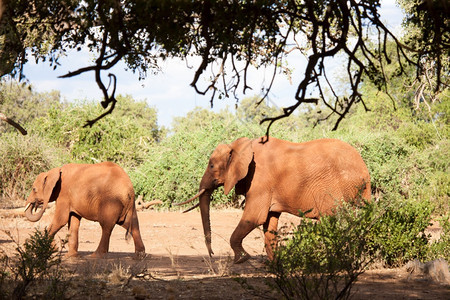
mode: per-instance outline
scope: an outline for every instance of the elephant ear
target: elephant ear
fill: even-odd
[[[238,181],[242,179],[247,175],[250,163],[253,159],[252,140],[244,137],[238,139],[229,145],[231,149],[229,153],[224,184],[224,192],[227,196],[231,189],[236,185]]]
[[[52,195],[54,189],[58,181],[60,180],[61,176],[61,169],[59,168],[54,168],[47,172],[47,174],[44,179],[43,184],[43,191],[44,207],[46,207]]]

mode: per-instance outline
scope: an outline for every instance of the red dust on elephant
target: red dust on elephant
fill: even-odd
[[[234,186],[236,194],[245,195],[245,207],[241,220],[231,236],[230,243],[235,255],[235,263],[245,262],[250,256],[242,246],[243,239],[257,226],[264,225],[266,251],[269,259],[273,259],[273,246],[279,218],[282,212],[299,215],[299,211],[306,212],[306,217],[315,218],[332,213],[337,201],[342,200],[346,201],[360,197],[370,201],[370,177],[367,167],[357,150],[345,142],[334,139],[323,139],[300,143],[294,143],[274,138],[264,138],[257,139],[240,138],[230,144],[219,144],[212,154],[205,172],[201,180],[198,194],[181,204],[187,203],[198,197],[202,220],[206,245],[210,255],[214,253],[211,247],[211,233],[209,209],[212,192],[222,185],[227,195]]]
[[[25,216],[32,222],[40,220],[49,202],[56,201],[54,218],[48,228],[50,235],[54,235],[64,226],[68,223],[69,229],[68,251],[67,256],[78,256],[78,232],[81,218],[99,222],[102,229],[102,236],[98,247],[91,257],[102,257],[108,252],[111,233],[115,225],[118,224],[127,230],[126,236],[130,232],[134,241],[136,255],[140,257],[145,255],[145,248],[140,234],[138,220],[135,205],[135,195],[132,183],[125,171],[115,163],[109,162],[104,162],[96,164],[68,164],[61,167],[52,169],[38,175],[33,185],[32,190],[26,202]]]

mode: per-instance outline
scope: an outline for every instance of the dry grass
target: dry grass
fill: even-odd
[[[421,276],[432,281],[440,284],[449,285],[450,287],[450,276],[449,267],[447,261],[443,259],[438,259],[424,263],[422,263],[418,260],[414,260],[409,262],[405,265],[405,269],[412,275],[416,275]]]
[[[203,257],[203,260],[207,266],[210,274],[216,276],[220,277],[229,276],[231,273],[231,266],[233,266],[233,260],[230,254],[226,255],[228,256],[222,256],[217,259],[214,262],[211,257]]]
[[[171,262],[171,266],[175,272],[177,277],[177,278],[181,278],[180,265],[179,267],[178,260],[178,255],[174,254],[171,248],[169,247],[167,247],[166,250],[168,252],[170,261]]]
[[[108,277],[110,282],[113,284],[118,284],[122,283],[126,281],[132,276],[130,273],[130,266],[124,266],[121,262],[113,264],[112,270]]]

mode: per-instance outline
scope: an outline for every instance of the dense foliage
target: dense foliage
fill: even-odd
[[[412,259],[426,260],[438,253],[447,259],[445,252],[440,250],[436,251],[438,246],[442,247],[442,243],[437,243],[432,252],[425,231],[430,221],[431,206],[428,202],[408,203],[391,202],[385,199],[378,202],[363,203],[359,201],[343,204],[336,210],[334,215],[321,217],[320,222],[305,219],[296,227],[291,235],[280,235],[279,243],[275,255],[274,261],[268,263],[268,270],[275,275],[276,288],[288,299],[348,299],[351,295],[352,285],[371,263],[375,261],[386,263],[389,267],[402,265]],[[444,233],[442,241],[448,240],[449,235]]]
[[[0,153],[4,158],[0,167],[2,172],[1,195],[1,206],[22,205],[22,201],[28,194],[27,188],[39,172],[66,162],[83,162],[90,163],[103,160],[111,160],[117,162],[125,168],[132,179],[136,192],[144,197],[144,201],[160,199],[164,208],[169,208],[195,194],[211,153],[219,143],[228,143],[242,136],[253,138],[263,135],[266,129],[258,124],[262,117],[279,113],[279,109],[265,101],[256,107],[254,98],[243,99],[236,111],[225,110],[218,112],[202,109],[195,109],[183,117],[175,119],[169,132],[157,126],[155,110],[127,96],[120,96],[117,109],[114,114],[103,119],[92,128],[83,128],[84,121],[99,111],[101,107],[91,102],[64,103],[56,93],[37,94],[25,86],[16,86],[18,92],[10,93],[11,83],[3,83],[7,88],[0,89],[1,105],[22,122],[30,133],[22,137],[4,127],[0,139]],[[352,111],[338,131],[329,131],[334,125],[334,119],[323,119],[320,115],[327,114],[326,107],[315,107],[276,123],[272,129],[272,136],[296,142],[325,137],[339,138],[350,143],[359,150],[370,171],[373,197],[380,205],[378,223],[372,227],[372,238],[368,239],[371,253],[390,265],[400,265],[407,259],[433,257],[428,248],[428,237],[422,233],[432,218],[443,220],[448,217],[450,186],[448,151],[449,147],[448,90],[438,95],[441,100],[429,107],[423,102],[417,107],[406,87],[400,85],[391,96],[396,108],[383,98],[390,97],[368,84],[364,86],[368,99],[366,103],[370,111],[359,108]],[[213,196],[213,205],[220,206],[233,205],[237,202],[232,192],[226,197],[219,189]],[[448,257],[448,247],[441,241],[432,245],[436,257]],[[38,99],[33,106],[25,108],[13,104],[22,101],[23,97]]]
[[[130,173],[136,189],[137,193],[142,194],[147,199],[159,199],[163,201],[165,206],[170,207],[173,203],[193,196],[198,190],[200,180],[206,167],[210,155],[217,145],[221,143],[229,143],[240,137],[256,138],[265,134],[264,128],[259,125],[259,119],[271,113],[277,113],[277,109],[263,104],[257,107],[253,98],[243,99],[242,104],[235,113],[225,110],[217,113],[204,109],[196,109],[190,112],[184,117],[174,119],[172,133],[160,143],[151,145],[149,159],[138,168]],[[276,136],[288,139],[297,136],[295,132],[286,131],[291,120],[286,120],[275,125],[273,131]],[[221,189],[212,194],[214,203],[219,206],[229,205],[235,202],[235,195],[224,196]],[[183,164],[173,163],[179,161]]]
[[[36,133],[47,136],[60,147],[64,147],[69,150],[73,160],[82,162],[115,161],[125,165],[130,164],[136,166],[143,162],[150,144],[159,140],[163,130],[158,129],[156,111],[148,106],[145,102],[136,102],[128,96],[119,98],[121,104],[117,110],[117,116],[110,116],[93,128],[82,127],[86,120],[98,115],[101,109],[98,104],[91,102],[72,103],[66,104],[63,108],[56,106],[50,108],[45,117],[37,119],[32,125]]]
[[[122,97],[116,113],[104,119],[92,128],[83,128],[84,121],[97,113],[101,107],[91,102],[64,103],[56,92],[35,94],[29,87],[3,83],[0,92],[1,108],[24,124],[30,132],[29,136],[20,137],[7,126],[2,125],[3,134],[0,140],[0,149],[4,158],[1,165],[2,175],[1,196],[5,199],[11,198],[12,192],[16,193],[15,199],[26,196],[26,187],[40,171],[68,161],[92,163],[97,161],[110,160],[117,162],[127,169],[138,193],[143,195],[146,200],[161,199],[167,207],[196,193],[199,182],[210,154],[219,143],[228,143],[241,136],[253,138],[263,135],[266,129],[258,124],[263,116],[277,114],[279,109],[264,102],[255,107],[255,98],[243,99],[236,112],[226,110],[215,112],[203,109],[197,109],[175,120],[169,134],[157,125],[156,111],[142,102],[135,101],[128,96]],[[275,123],[272,132],[273,136],[297,142],[324,137],[340,138],[355,146],[361,153],[370,171],[374,196],[393,200],[428,201],[435,206],[435,212],[442,213],[448,211],[449,184],[448,137],[448,100],[432,106],[432,112],[425,108],[416,110],[402,97],[395,110],[385,101],[380,101],[380,97],[388,97],[367,88],[369,112],[360,109],[354,111],[338,132],[329,132],[334,121],[320,123],[313,128],[311,119],[325,112],[312,110]],[[225,197],[220,191],[216,196],[217,204],[231,203],[233,196]],[[34,102],[34,106],[22,106],[25,97]],[[440,98],[447,99],[449,93],[443,93]]]
[[[21,136],[15,133],[4,133],[0,135],[0,153],[1,157],[0,166],[0,203],[1,207],[12,207],[24,204],[24,200],[28,195],[31,186],[38,174],[69,161],[68,157],[63,150],[51,146],[48,140],[37,136]]]
[[[144,102],[132,100],[129,96],[118,97],[122,105],[118,106],[116,115],[110,116],[97,124],[94,128],[83,128],[82,126],[86,120],[100,111],[99,105],[92,102],[82,101],[75,103],[64,103],[57,92],[43,93],[33,92],[31,87],[18,85],[12,82],[0,83],[0,105],[7,114],[26,126],[29,132],[28,136],[18,136],[12,127],[3,122],[0,123],[0,151],[2,159],[0,163],[0,194],[2,206],[11,206],[13,202],[20,203],[28,196],[29,189],[37,174],[65,163],[74,162],[91,163],[108,160],[114,161],[125,167],[136,167],[147,159],[150,145],[160,140],[165,134],[166,129],[158,127],[157,122],[156,110],[150,107]]]

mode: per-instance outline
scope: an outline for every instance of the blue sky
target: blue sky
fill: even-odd
[[[199,63],[199,59],[193,59],[187,63],[194,68],[188,68],[185,61],[174,59],[169,59],[161,63],[162,71],[155,75],[148,75],[145,80],[138,81],[138,75],[126,69],[125,64],[120,63],[109,71],[117,75],[117,89],[116,94],[130,94],[134,99],[147,101],[149,105],[157,109],[159,125],[170,126],[173,117],[182,116],[198,106],[210,109],[210,93],[205,96],[197,94],[193,88],[189,85],[193,78],[195,70]],[[60,79],[59,76],[84,66],[91,65],[95,57],[86,51],[72,53],[60,60],[61,66],[54,70],[46,63],[35,64],[31,59],[24,69],[25,75],[36,91],[42,92],[52,90],[59,90],[66,100],[85,99],[100,100],[102,95],[95,81],[93,72],[66,79]],[[272,88],[270,96],[271,101],[277,105],[283,107],[293,102],[293,98],[298,84],[302,78],[304,62],[300,56],[291,56],[288,60],[289,66],[293,66],[293,79],[291,84],[284,75],[279,74],[276,79]],[[383,0],[380,14],[383,20],[388,24],[388,28],[395,32],[399,30],[402,19],[401,11],[395,4],[395,0]],[[250,74],[250,84],[254,89],[238,96],[242,98],[256,95],[263,84],[269,80],[269,71],[257,70]],[[232,98],[222,100],[216,99],[214,103],[214,110],[219,110],[227,107],[234,107],[236,100]],[[104,72],[104,83],[108,83],[106,76],[108,72]]]

